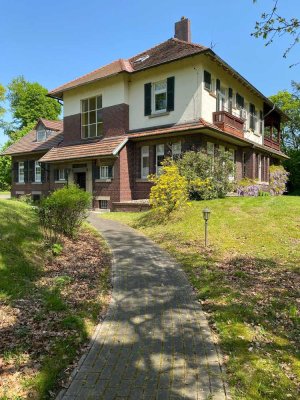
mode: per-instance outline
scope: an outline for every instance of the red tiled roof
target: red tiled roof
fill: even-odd
[[[119,136],[100,140],[100,141],[92,143],[58,147],[54,147],[39,160],[42,162],[50,162],[67,160],[83,158],[88,158],[102,156],[112,156],[117,154],[119,150],[123,147],[127,141],[127,136]]]
[[[36,129],[31,131],[23,137],[6,149],[1,155],[10,155],[21,154],[25,153],[32,152],[46,151],[51,148],[58,145],[63,139],[63,121],[51,121],[43,119],[38,120],[41,121],[48,130],[53,130],[53,133],[48,137],[46,141],[40,142],[36,142]],[[36,126],[40,123],[38,122]]]
[[[55,97],[62,97],[62,93],[66,90],[100,79],[115,75],[122,72],[133,73],[148,68],[196,54],[198,54],[208,49],[208,48],[200,45],[187,42],[174,38],[172,38],[139,54],[128,59],[120,59],[73,80],[50,91],[48,95]]]

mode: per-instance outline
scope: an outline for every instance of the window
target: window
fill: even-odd
[[[262,136],[263,132],[263,127],[264,123],[263,118],[263,113],[264,112],[260,111],[260,115],[259,126],[259,132]]]
[[[233,108],[233,92],[232,88],[229,88],[228,91],[228,112],[232,114]]]
[[[167,109],[167,82],[168,81],[164,80],[163,81],[157,82],[153,84],[153,100],[154,104],[153,106],[154,112],[165,112]]]
[[[225,146],[223,145],[219,145],[219,154],[220,156],[224,156],[225,152]]]
[[[100,179],[111,179],[113,176],[113,167],[111,166],[100,166],[99,169],[99,173]]]
[[[176,159],[180,158],[181,152],[181,142],[175,142],[177,143],[172,143],[172,156],[173,160],[178,160]]]
[[[41,164],[37,161],[35,161],[35,182],[36,182],[40,183],[41,181]]]
[[[37,129],[37,142],[41,142],[46,140],[46,130],[42,127],[41,127]]]
[[[108,209],[108,200],[99,200],[99,208],[102,209]]]
[[[234,165],[235,163],[235,150],[233,149],[228,149],[229,157],[229,158],[233,163]],[[234,170],[233,172],[230,176],[229,174],[229,181],[233,181],[234,179]]]
[[[257,118],[256,114],[255,105],[250,103],[249,108],[250,119],[249,124],[249,128],[253,130],[254,132],[256,129]]]
[[[24,183],[25,181],[24,164],[24,162],[19,162],[18,167],[18,182],[20,183]]]
[[[164,159],[164,144],[158,144],[160,145],[156,145],[156,174],[159,175],[160,175],[161,171],[161,164]]]
[[[221,86],[217,93],[217,107],[216,111],[222,111],[226,110],[226,89],[222,87]]]
[[[149,173],[149,146],[145,146],[141,147],[141,177],[142,179],[146,179],[148,177]]]
[[[82,138],[90,138],[102,136],[103,132],[102,110],[102,96],[98,96],[87,99],[81,101],[81,124]]]
[[[66,179],[65,169],[59,169],[58,172],[58,180],[61,181],[65,181]]]
[[[206,89],[210,91],[212,91],[212,85],[211,74],[208,72],[204,70],[204,85],[205,89]]]
[[[246,119],[246,114],[245,109],[244,111],[245,105],[244,98],[240,95],[237,92],[236,94],[236,107],[239,111],[240,109],[240,118],[242,118]]]

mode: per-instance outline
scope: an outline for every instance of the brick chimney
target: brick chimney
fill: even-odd
[[[174,37],[181,40],[188,42],[191,42],[191,37],[190,20],[183,16],[180,21],[176,22],[175,25],[175,33]]]

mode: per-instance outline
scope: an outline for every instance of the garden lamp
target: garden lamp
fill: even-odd
[[[203,212],[203,218],[205,222],[205,247],[207,246],[208,238],[208,220],[211,212],[208,208],[204,208],[206,209],[203,209],[202,214]]]

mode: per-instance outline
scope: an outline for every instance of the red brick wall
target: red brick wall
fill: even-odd
[[[125,103],[120,104],[104,108],[101,110],[102,114],[103,122],[104,137],[108,137],[119,136],[126,134],[129,129],[129,106]],[[84,139],[81,138],[81,113],[76,114],[64,117],[64,138],[63,142],[60,146],[67,146],[73,144],[87,143],[96,141],[100,138]]]

